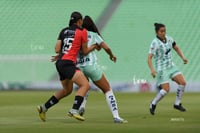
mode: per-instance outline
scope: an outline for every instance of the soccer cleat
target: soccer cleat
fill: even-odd
[[[83,116],[85,112],[85,108],[80,108],[79,111],[80,116]]]
[[[123,124],[128,123],[128,121],[121,118],[114,118],[114,123],[122,123]]]
[[[154,115],[155,113],[156,105],[153,105],[151,102],[150,105],[150,110],[149,108],[151,115]]]
[[[40,119],[44,122],[46,121],[46,112],[43,111],[41,106],[37,106],[37,110],[39,114]]]
[[[182,106],[181,102],[179,105],[175,105],[174,103],[174,109],[176,109],[182,112],[185,112],[187,110]]]
[[[85,118],[81,116],[77,110],[75,110],[71,109],[68,113],[68,116],[71,117],[75,118],[76,119],[81,121],[85,121]]]

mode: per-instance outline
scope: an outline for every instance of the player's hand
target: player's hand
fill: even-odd
[[[155,78],[156,76],[156,72],[157,71],[153,70],[151,72],[152,77]]]
[[[96,50],[94,49],[99,50],[100,49],[98,45],[97,44],[93,44],[92,46],[91,44],[92,50]]]
[[[182,59],[184,64],[187,64],[188,62],[189,61],[185,58]]]
[[[102,50],[101,49],[101,46],[100,46],[96,44],[95,50],[96,49],[98,51]]]
[[[57,60],[59,56],[60,55],[56,55],[51,57],[51,62],[53,62],[57,61]]]
[[[117,59],[116,56],[110,56],[110,60],[114,62],[116,62]]]

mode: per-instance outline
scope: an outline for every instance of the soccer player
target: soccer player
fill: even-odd
[[[91,45],[88,49],[87,44],[88,41],[87,36],[87,30],[82,28],[81,27],[83,22],[82,17],[82,15],[78,12],[73,12],[70,18],[69,27],[62,29],[58,37],[58,39],[55,48],[55,52],[59,54],[58,58],[56,62],[56,66],[61,82],[63,89],[56,92],[46,103],[42,105],[37,107],[41,120],[45,121],[46,119],[45,113],[46,113],[48,109],[57,103],[61,99],[66,96],[67,96],[72,92],[73,88],[73,83],[76,83],[79,87],[78,91],[77,91],[72,109],[69,111],[68,115],[82,121],[84,121],[84,117],[80,116],[79,113],[79,108],[83,101],[84,97],[86,94],[89,88],[89,83],[85,76],[84,75],[76,66],[76,62],[78,53],[81,48],[84,55],[86,55],[97,47],[95,46],[97,45]]]
[[[187,65],[187,60],[178,46],[172,37],[166,35],[166,28],[164,24],[156,23],[154,25],[155,27],[156,37],[152,42],[150,46],[148,57],[148,65],[150,69],[151,73],[152,76],[157,78],[157,85],[159,86],[160,90],[156,96],[150,104],[150,112],[153,116],[155,113],[156,105],[169,91],[170,90],[169,79],[171,79],[178,84],[177,93],[174,105],[174,108],[183,112],[187,110],[182,106],[181,101],[182,96],[184,92],[186,84],[186,82],[182,74],[174,63],[173,64],[172,57],[171,53],[172,47],[180,57],[185,65],[186,63]],[[155,64],[153,67],[152,62],[152,58],[154,58],[154,62]]]
[[[108,81],[107,80],[100,67],[97,63],[97,59],[96,55],[94,51],[85,56],[83,54],[81,50],[79,53],[79,55],[77,61],[77,65],[81,71],[85,74],[86,77],[92,80],[94,84],[102,90],[105,95],[106,99],[106,100],[111,111],[114,119],[114,123],[125,123],[129,122],[125,120],[120,117],[118,111],[117,101],[114,94],[113,93],[112,89],[111,89]],[[93,46],[91,45],[96,44],[100,47],[98,48],[103,48],[107,54],[108,54],[111,61],[116,62],[116,58],[117,59],[113,54],[110,48],[106,45],[101,36],[96,26],[91,18],[92,17],[86,16],[85,17],[83,21],[83,25],[82,26],[88,30],[88,46]],[[84,100],[80,108],[80,113],[82,116],[85,110],[85,106],[88,94],[84,99]]]

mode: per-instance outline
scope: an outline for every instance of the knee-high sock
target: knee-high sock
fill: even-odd
[[[54,96],[52,96],[45,104],[41,106],[43,111],[45,112],[51,107],[58,103],[60,101]]]
[[[117,102],[115,97],[112,91],[112,90],[105,93],[107,103],[111,111],[114,118],[121,118],[119,116]]]
[[[72,109],[75,110],[79,110],[80,107],[83,101],[84,97],[80,96],[75,96],[74,104],[73,105]]]
[[[179,105],[181,103],[181,99],[185,89],[185,86],[181,85],[179,85],[177,91],[175,103],[175,105]]]
[[[152,103],[154,105],[156,105],[167,93],[168,92],[163,89],[161,89],[153,100]]]
[[[80,107],[81,108],[85,108],[86,106],[87,101],[89,94],[88,92],[85,96],[83,101]]]

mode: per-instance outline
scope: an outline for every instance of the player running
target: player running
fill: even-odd
[[[107,80],[100,67],[97,63],[97,58],[95,52],[91,52],[86,56],[83,55],[82,51],[80,51],[79,54],[77,61],[77,65],[81,71],[85,74],[85,76],[91,79],[95,85],[101,89],[105,95],[108,105],[112,113],[114,120],[115,123],[126,123],[129,122],[123,119],[119,116],[117,102],[112,90],[110,87],[109,83]],[[84,21],[83,19],[83,24],[82,26],[88,30],[88,46],[93,46],[91,45],[96,44],[100,47],[98,48],[103,48],[113,62],[116,62],[116,58],[117,59],[113,54],[111,50],[104,42],[96,26],[93,21],[89,16],[85,16]],[[80,108],[80,114],[83,115],[85,108],[87,97],[88,96],[86,96]]]
[[[46,120],[46,116],[45,115],[48,109],[54,105],[59,102],[59,100],[66,96],[67,96],[72,93],[73,87],[73,83],[77,84],[79,87],[78,91],[77,91],[72,109],[69,111],[68,115],[82,121],[84,121],[84,117],[80,116],[79,113],[79,108],[83,101],[85,95],[89,88],[89,83],[85,76],[84,75],[76,66],[76,62],[78,53],[81,48],[84,55],[86,55],[97,47],[95,46],[97,45],[91,45],[88,49],[87,44],[88,41],[87,36],[87,30],[82,28],[81,27],[83,22],[82,17],[82,15],[78,12],[73,12],[70,18],[69,27],[62,29],[58,37],[58,39],[55,48],[55,52],[59,54],[58,58],[56,62],[56,66],[61,82],[63,89],[56,92],[46,103],[42,105],[37,107],[41,120],[45,121]]]
[[[151,71],[152,76],[157,78],[157,84],[161,89],[153,100],[150,104],[150,112],[153,116],[155,113],[155,111],[157,103],[169,92],[170,88],[169,83],[169,79],[171,79],[177,83],[178,85],[177,93],[176,98],[174,105],[174,108],[183,112],[187,110],[182,106],[181,101],[182,96],[184,92],[186,84],[186,82],[182,74],[173,62],[171,52],[172,48],[173,48],[183,61],[184,64],[187,64],[187,60],[184,56],[182,52],[175,42],[171,37],[166,35],[166,29],[164,24],[155,23],[154,25],[155,27],[156,37],[152,42],[150,46],[148,57],[148,65]],[[152,59],[154,56],[155,70],[153,65],[152,64]]]

